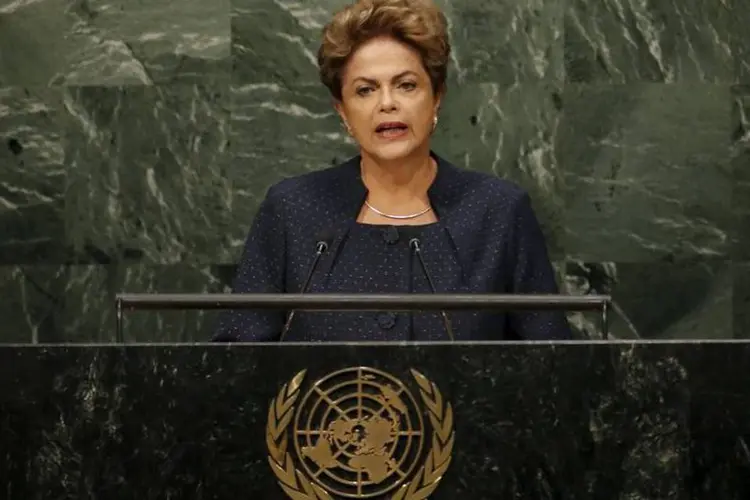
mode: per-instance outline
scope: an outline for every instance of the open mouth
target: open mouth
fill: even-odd
[[[401,122],[386,122],[388,123],[383,123],[377,126],[376,131],[377,134],[387,138],[392,137],[398,137],[404,135],[408,129],[407,125]]]

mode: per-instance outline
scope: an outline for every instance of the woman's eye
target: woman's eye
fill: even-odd
[[[416,88],[416,84],[412,82],[403,82],[401,85],[401,87],[407,90],[412,90]]]
[[[356,93],[361,96],[363,96],[367,94],[371,89],[370,87],[362,87],[358,89],[357,89]]]

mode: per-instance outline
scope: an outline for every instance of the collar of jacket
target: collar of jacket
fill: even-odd
[[[438,218],[444,223],[449,222],[452,210],[460,197],[461,186],[460,169],[431,151],[430,155],[436,161],[438,166],[436,176],[427,193],[431,204]],[[344,189],[341,198],[343,205],[339,212],[342,218],[341,222],[357,217],[367,196],[367,189],[361,177],[360,165],[361,157],[358,155],[339,166],[346,178],[342,185]]]
[[[452,241],[463,271],[467,269],[471,261],[471,248],[472,242],[467,232],[471,230],[471,225],[454,216],[458,205],[467,189],[468,177],[461,174],[463,170],[430,151],[430,155],[435,159],[438,165],[436,177],[428,191],[428,197],[443,229]],[[325,274],[329,271],[342,244],[348,236],[349,230],[354,225],[367,195],[367,189],[361,177],[360,162],[362,157],[358,155],[339,165],[337,188],[340,194],[335,198],[341,202],[339,209],[334,211],[332,222],[336,233],[332,247],[334,258],[323,264]],[[465,280],[466,276],[461,277]]]

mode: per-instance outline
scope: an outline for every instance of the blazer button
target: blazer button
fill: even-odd
[[[382,234],[384,241],[390,244],[396,244],[399,240],[399,233],[397,228],[393,226],[390,226],[382,230]]]
[[[390,329],[394,327],[396,322],[396,315],[391,312],[383,312],[378,314],[377,320],[381,328],[386,329]]]

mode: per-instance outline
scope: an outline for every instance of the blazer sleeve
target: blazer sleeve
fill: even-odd
[[[282,200],[277,191],[277,187],[273,186],[269,190],[259,208],[247,237],[232,287],[232,293],[282,293],[284,288],[285,265],[287,252]],[[218,329],[213,337],[213,341],[230,342],[272,341],[279,337],[286,316],[280,311],[243,309],[245,310],[226,310],[220,317]]]
[[[532,207],[530,197],[526,192],[515,203],[508,253],[510,257],[512,278],[509,293],[518,294],[558,294],[559,292],[553,267],[550,261],[544,235]],[[509,328],[514,335],[523,340],[563,340],[572,338],[572,333],[564,311],[513,311],[508,316]]]

